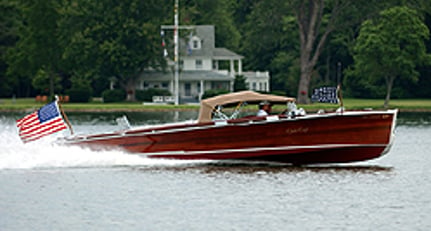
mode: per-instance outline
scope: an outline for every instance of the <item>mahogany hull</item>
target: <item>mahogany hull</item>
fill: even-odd
[[[214,160],[235,159],[273,161],[297,164],[332,163],[342,163],[372,159],[380,156],[389,150],[392,141],[397,112],[396,110],[381,111],[345,112],[341,114],[334,113],[319,115],[310,115],[294,118],[287,118],[282,116],[258,117],[217,122],[171,125],[148,128],[133,129],[115,133],[75,137],[68,139],[66,143],[88,146],[94,149],[104,149],[119,148],[128,152],[137,153],[154,158],[168,158],[194,160],[199,159],[210,159]]]

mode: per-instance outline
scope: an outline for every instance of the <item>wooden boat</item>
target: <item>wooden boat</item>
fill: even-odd
[[[326,113],[307,114],[299,113],[293,109],[287,112],[276,115],[238,117],[241,107],[244,103],[253,104],[265,101],[275,104],[291,104],[295,102],[293,98],[262,94],[249,91],[245,91],[218,96],[202,101],[198,121],[147,127],[136,127],[110,133],[69,137],[64,141],[68,144],[87,146],[93,149],[119,149],[153,158],[168,158],[190,160],[204,159],[217,160],[235,159],[246,160],[272,161],[297,164],[340,163],[368,160],[379,157],[388,152],[393,141],[397,110],[371,111],[341,111]],[[230,117],[221,111],[221,106],[238,105]]]

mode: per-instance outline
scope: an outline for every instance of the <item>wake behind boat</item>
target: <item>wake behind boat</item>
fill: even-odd
[[[293,98],[258,93],[250,91],[244,91],[217,96],[202,101],[197,121],[145,127],[136,127],[110,133],[71,136],[64,139],[64,143],[70,145],[78,145],[97,150],[102,149],[120,149],[131,153],[135,153],[152,158],[166,158],[190,160],[227,160],[231,159],[269,161],[297,164],[342,163],[367,160],[379,157],[388,152],[393,141],[397,110],[369,111],[342,111],[327,113],[306,114],[296,109]],[[287,105],[286,112],[276,115],[252,116],[239,117],[243,104],[258,104],[262,102]],[[229,106],[236,106],[232,114],[228,117],[221,109]]]

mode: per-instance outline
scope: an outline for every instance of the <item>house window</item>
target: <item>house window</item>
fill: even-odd
[[[194,40],[193,43],[193,49],[199,49],[199,41],[198,40]]]
[[[195,63],[195,68],[198,69],[202,69],[202,60],[196,60]]]
[[[256,82],[253,82],[252,85],[252,90],[258,90],[256,89],[257,85],[256,87]]]
[[[185,83],[184,87],[185,89],[185,96],[191,96],[191,84],[189,83]]]

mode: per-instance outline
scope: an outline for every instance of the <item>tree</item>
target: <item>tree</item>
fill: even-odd
[[[285,1],[273,0],[250,0],[246,8],[243,4],[238,3],[239,12],[245,11],[249,15],[245,16],[241,16],[238,20],[247,20],[240,27],[243,38],[241,41],[241,48],[240,52],[245,56],[244,65],[245,69],[264,71],[269,71],[271,76],[270,81],[270,85],[271,91],[283,92],[289,95],[295,94],[297,84],[292,85],[290,79],[295,82],[298,64],[299,49],[299,45],[295,21],[295,18],[291,15],[285,15],[289,10]]]
[[[180,19],[182,24],[208,25],[214,25],[216,34],[215,39],[216,46],[221,47],[226,47],[230,49],[236,49],[239,45],[240,35],[234,24],[233,15],[233,10],[231,7],[231,0],[220,0],[216,1],[212,0],[189,0],[185,1],[180,1],[180,8],[183,9],[180,13]]]
[[[241,51],[246,58],[244,65],[246,69],[257,70],[263,71],[271,68],[271,63],[276,56],[278,52],[288,48],[285,46],[290,46],[295,43],[288,43],[282,40],[293,36],[286,31],[286,23],[284,19],[287,10],[286,5],[283,1],[275,0],[266,0],[255,3],[251,12],[248,16],[246,24],[242,27],[242,33],[244,38],[241,45]]]
[[[121,1],[108,0],[102,2],[98,1],[76,0],[64,8],[64,19],[61,23],[62,31],[62,37],[67,38],[63,56],[76,80],[81,83],[85,80],[101,77],[105,78],[116,77],[121,87],[127,91],[129,101],[134,101],[136,81],[145,68],[156,67],[163,62],[161,53],[160,40],[160,25],[168,13],[163,11],[160,1],[153,0],[139,1],[141,0]]]
[[[300,77],[297,96],[298,103],[309,103],[309,90],[311,78],[318,60],[327,41],[330,34],[337,30],[340,30],[360,22],[378,9],[386,3],[375,0],[370,0],[366,1],[360,0],[292,0],[288,2],[297,20],[300,42]]]
[[[430,55],[426,53],[426,49],[424,41],[429,38],[429,30],[423,22],[421,16],[413,9],[403,6],[398,6],[387,9],[381,12],[379,17],[374,20],[367,20],[362,24],[359,36],[354,48],[354,68],[350,74],[373,80],[377,80],[384,78],[386,85],[386,94],[384,107],[388,107],[395,78],[405,78],[413,81],[417,80],[419,74],[416,68],[419,65],[430,62]]]
[[[58,11],[59,5],[57,0],[32,0],[30,1],[22,1],[20,7],[22,11],[23,18],[22,26],[19,31],[19,39],[14,48],[8,50],[8,73],[12,75],[28,78],[36,75],[38,71],[42,70],[47,73],[49,80],[49,92],[52,97],[54,93],[54,78],[60,71],[60,63],[62,51],[59,46],[58,35],[58,28],[57,23],[60,16]]]
[[[7,50],[13,47],[18,39],[18,32],[17,30],[19,22],[18,9],[17,2],[8,0],[0,0],[0,12],[3,12],[0,16],[0,97],[12,96],[12,94],[18,92],[14,92],[14,88],[16,83],[15,79],[11,78],[11,76],[7,76],[6,74],[8,66],[6,62],[6,56]]]
[[[237,75],[235,76],[234,85],[234,90],[235,92],[245,90],[247,90],[246,82],[245,81],[245,77],[242,75]]]

